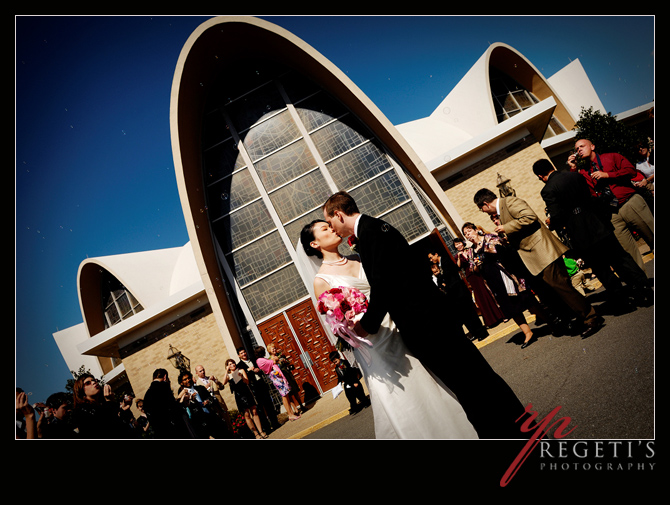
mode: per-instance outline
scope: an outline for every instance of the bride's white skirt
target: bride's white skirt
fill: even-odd
[[[377,439],[477,439],[477,435],[460,404],[448,388],[422,365],[407,349],[391,318],[387,315],[377,333],[366,337],[373,343],[372,347],[366,346],[369,353],[370,365],[366,361],[366,357],[357,349],[353,350],[356,361],[363,374],[370,396],[374,419],[375,434]],[[351,286],[370,296],[370,289],[363,268],[360,268],[360,277],[323,274],[316,275],[327,281],[332,287]]]
[[[370,366],[356,349],[354,353],[369,391],[373,411],[376,439],[476,439],[477,435],[460,404],[446,386],[430,372],[409,352],[388,315],[379,332],[367,337],[375,344],[369,350],[371,357]]]

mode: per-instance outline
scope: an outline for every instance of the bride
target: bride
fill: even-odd
[[[387,313],[378,333],[365,337],[374,344],[366,348],[369,354],[363,358],[359,349],[354,349],[354,354],[363,374],[370,396],[373,411],[376,439],[476,439],[477,435],[460,404],[448,388],[428,371],[406,348],[393,322]],[[355,287],[369,298],[370,288],[358,256],[343,257],[337,249],[342,240],[324,220],[315,220],[303,228],[298,249],[301,261],[315,273],[314,294],[317,299],[324,292],[334,287],[344,286]]]

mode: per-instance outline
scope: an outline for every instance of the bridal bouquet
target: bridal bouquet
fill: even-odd
[[[364,294],[355,288],[342,286],[328,290],[320,295],[318,301],[318,311],[323,314],[332,331],[338,338],[338,346],[339,350],[355,348],[359,348],[367,361],[367,353],[365,348],[361,346],[361,342],[373,346],[369,340],[359,337],[353,330],[355,324],[363,315],[367,311],[368,301]]]

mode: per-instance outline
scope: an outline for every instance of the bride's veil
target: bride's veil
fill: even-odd
[[[308,256],[305,251],[300,238],[299,238],[295,247],[298,262],[296,266],[306,282],[310,295],[316,304],[316,298],[313,284],[315,277],[321,266],[322,261],[323,260],[315,256]]]
[[[308,256],[305,251],[300,239],[298,239],[295,248],[297,259],[298,260],[296,265],[306,284],[312,300],[316,309],[317,301],[314,290],[314,279],[320,268],[322,263],[322,259],[315,256]],[[325,320],[324,316],[317,311],[318,316],[330,342],[335,346],[337,340],[330,329],[328,324]],[[353,366],[356,364],[356,359],[352,351],[345,350],[341,352]]]

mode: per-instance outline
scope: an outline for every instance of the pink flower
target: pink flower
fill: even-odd
[[[344,348],[349,348],[353,347],[360,348],[367,362],[369,359],[369,353],[363,348],[361,348],[361,343],[365,343],[370,346],[373,344],[368,340],[357,336],[353,331],[357,317],[367,312],[368,302],[364,294],[355,288],[343,287],[337,287],[323,293],[319,296],[317,308],[320,313],[325,314],[326,321]]]

